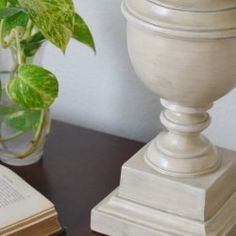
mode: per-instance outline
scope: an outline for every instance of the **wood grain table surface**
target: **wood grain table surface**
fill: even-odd
[[[120,172],[122,164],[127,160],[145,144],[133,141],[75,126],[67,124],[61,122],[53,121],[51,132],[46,143],[44,155],[42,161],[34,165],[26,167],[10,167],[30,184],[54,203],[58,211],[61,224],[66,228],[66,233],[62,236],[96,236],[101,235],[90,231],[90,213],[91,209],[119,185]]]

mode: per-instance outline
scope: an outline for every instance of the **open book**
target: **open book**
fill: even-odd
[[[4,166],[0,165],[0,236],[48,236],[60,231],[61,227],[58,221],[57,214],[54,205],[42,195],[33,188],[17,175],[13,172]]]

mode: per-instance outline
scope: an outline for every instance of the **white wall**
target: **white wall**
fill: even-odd
[[[147,141],[154,137],[161,128],[158,117],[161,109],[158,97],[145,88],[137,78],[133,71],[128,58],[126,46],[125,31],[125,21],[120,11],[121,0],[77,0],[76,7],[88,23],[94,35],[97,47],[97,56],[93,55],[92,51],[81,45],[76,42],[71,42],[65,57],[56,49],[52,46],[48,45],[46,50],[48,55],[44,58],[44,65],[56,73],[60,80],[60,96],[52,109],[54,118],[71,123],[133,139]],[[236,91],[219,102],[212,112],[214,116],[213,124],[207,133],[216,143],[227,146],[232,148],[236,148],[236,107],[234,103],[236,96]]]

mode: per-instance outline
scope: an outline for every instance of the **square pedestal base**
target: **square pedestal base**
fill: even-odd
[[[153,170],[144,162],[143,157],[146,147],[144,147],[122,167],[121,182],[120,186],[97,206],[92,210],[91,223],[92,230],[111,236],[236,236],[236,152],[219,148],[219,152],[222,158],[222,164],[219,170],[209,175],[186,179],[174,178],[160,174]]]

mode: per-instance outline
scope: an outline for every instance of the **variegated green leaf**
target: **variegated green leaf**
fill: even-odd
[[[93,49],[93,50],[96,54],[96,49],[93,37],[89,28],[85,22],[81,17],[80,15],[76,14],[75,15],[75,24],[73,34],[73,38],[88,46]]]
[[[21,8],[0,8],[0,19],[5,19],[14,15],[18,13],[23,11],[23,9]]]
[[[28,40],[21,41],[21,46],[25,56],[27,57],[31,57],[35,55],[38,51],[44,42],[45,40],[44,36],[39,32],[38,32],[34,34],[31,39],[27,41]]]
[[[38,124],[39,124],[41,113],[41,111],[39,110],[24,110],[26,111],[21,111],[17,112],[5,117],[4,122],[9,126],[17,130],[17,131],[21,131],[26,132],[33,129],[36,129]]]
[[[69,42],[70,38],[71,38],[74,27],[74,6],[72,0],[19,0],[19,4],[28,12],[32,20],[36,26],[41,32],[48,40],[59,48],[65,51],[66,47]]]
[[[22,64],[19,69],[17,76],[9,81],[7,87],[7,92],[10,98],[15,102],[21,106],[25,108],[32,109],[42,109],[50,107],[50,106],[58,95],[58,82],[55,76],[50,72],[39,66],[31,64]]]
[[[23,109],[20,107],[14,105],[12,106],[7,106],[0,104],[0,116],[4,123],[18,131],[22,131],[25,132],[34,129],[36,129],[40,121],[41,116],[43,111],[41,110],[37,110]]]
[[[18,6],[18,4],[17,0],[7,0],[8,2],[8,4],[9,2],[11,6]]]
[[[8,33],[14,28],[18,26],[26,27],[24,26],[26,26],[29,19],[27,14],[24,12],[20,12],[10,17],[6,18],[3,24],[3,35],[7,34]]]
[[[0,8],[5,8],[6,6],[6,0],[0,0]]]

